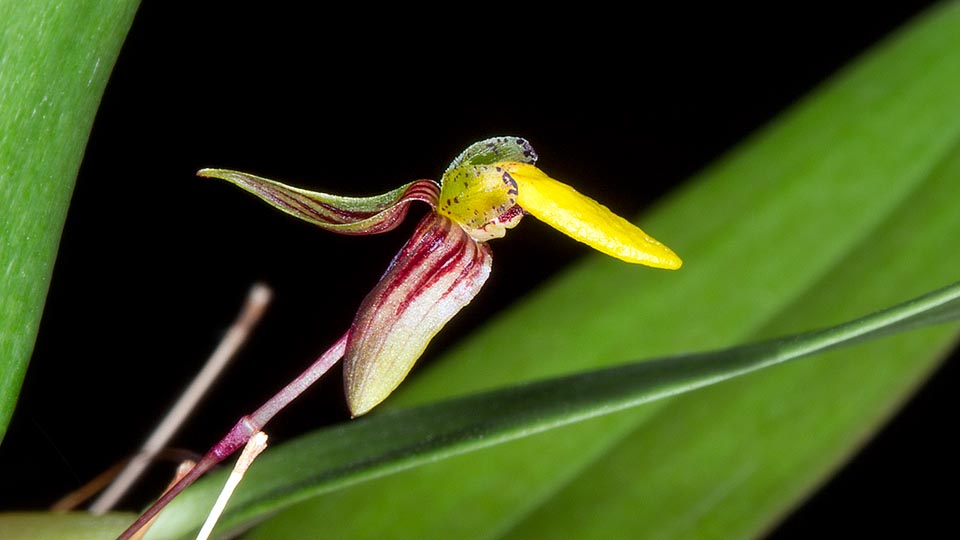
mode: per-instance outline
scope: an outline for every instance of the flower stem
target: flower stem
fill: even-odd
[[[268,421],[315,382],[342,358],[350,332],[348,331],[329,349],[307,369],[254,412],[241,418],[226,435],[199,460],[195,467],[152,505],[126,530],[119,536],[117,540],[128,540],[154,516],[181,492],[214,466],[228,457],[246,444],[254,434],[262,430]]]
[[[251,288],[242,311],[197,376],[183,393],[159,425],[143,445],[139,453],[127,463],[123,470],[110,485],[90,507],[92,513],[100,515],[111,509],[141,475],[148,465],[173,436],[215,380],[247,339],[252,329],[259,320],[271,298],[272,292],[266,285],[258,283]]]

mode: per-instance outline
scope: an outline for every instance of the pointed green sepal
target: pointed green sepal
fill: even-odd
[[[396,227],[405,217],[410,201],[422,201],[436,207],[439,189],[435,182],[428,180],[417,180],[384,194],[368,197],[349,197],[333,195],[291,187],[276,181],[241,172],[222,169],[204,169],[198,172],[198,176],[225,180],[257,196],[266,202],[286,213],[314,224],[326,230],[349,235],[366,235],[386,232]]]

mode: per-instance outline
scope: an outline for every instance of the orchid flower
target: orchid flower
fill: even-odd
[[[374,290],[363,301],[351,327],[344,355],[345,394],[352,415],[363,415],[385,399],[406,376],[433,336],[476,295],[490,273],[492,257],[488,241],[502,236],[528,213],[578,240],[624,261],[662,268],[678,269],[682,261],[667,247],[595,201],[544,174],[534,166],[538,156],[526,140],[513,137],[498,137],[475,143],[454,160],[443,175],[440,185],[430,180],[417,180],[386,194],[367,198],[348,198],[303,190],[244,173],[215,169],[201,170],[200,176],[224,179],[254,194],[283,211],[327,230],[344,234],[365,235],[390,231],[404,218],[411,201],[423,201],[431,206],[407,244],[401,249]]]
[[[474,298],[491,272],[492,256],[488,241],[502,237],[528,213],[575,239],[623,261],[667,269],[678,269],[683,263],[674,252],[604,206],[545,174],[534,165],[538,155],[524,138],[497,137],[475,143],[462,152],[445,171],[439,184],[431,180],[417,180],[385,194],[371,197],[345,197],[309,191],[245,173],[221,169],[201,169],[199,176],[223,179],[255,195],[284,212],[336,233],[365,236],[393,230],[404,218],[412,201],[425,202],[431,207],[374,288],[363,301],[348,331],[313,365],[254,413],[243,417],[231,431],[199,461],[195,468],[146,512],[121,538],[127,538],[185,487],[218,462],[234,452],[278,412],[343,357],[344,388],[351,415],[362,416],[389,396],[408,374],[430,341],[450,319]]]

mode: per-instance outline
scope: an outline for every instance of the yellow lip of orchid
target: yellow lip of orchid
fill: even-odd
[[[443,175],[437,211],[460,225],[476,241],[485,241],[504,236],[506,229],[515,226],[524,214],[528,213],[567,235],[606,254],[627,262],[665,269],[679,269],[683,262],[672,250],[596,201],[581,194],[571,187],[550,177],[534,166],[538,156],[526,140],[515,137],[498,137],[475,143],[457,157]]]
[[[627,262],[665,269],[679,269],[683,262],[672,250],[596,201],[581,194],[571,187],[551,178],[534,166],[526,163],[507,163],[502,165],[517,184],[517,204],[527,212],[565,234],[606,254]]]

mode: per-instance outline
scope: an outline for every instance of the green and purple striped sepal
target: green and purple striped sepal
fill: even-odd
[[[198,172],[198,176],[225,180],[251,193],[284,212],[330,231],[348,235],[368,235],[382,233],[393,229],[405,218],[410,202],[422,201],[436,208],[439,194],[439,187],[433,180],[417,180],[384,194],[368,197],[348,197],[315,192],[293,187],[268,179],[237,171],[221,169],[204,169]]]

